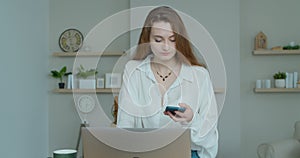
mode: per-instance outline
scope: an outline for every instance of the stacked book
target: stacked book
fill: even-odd
[[[286,87],[287,88],[297,88],[298,76],[298,72],[286,72],[286,80],[285,78],[286,84],[285,83]]]

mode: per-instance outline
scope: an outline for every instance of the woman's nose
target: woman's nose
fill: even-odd
[[[169,45],[168,41],[166,41],[164,42],[162,48],[163,46],[163,50],[169,50],[170,49],[170,45]]]

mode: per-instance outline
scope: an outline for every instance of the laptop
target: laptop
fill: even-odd
[[[128,129],[101,127],[88,127],[82,128],[83,150],[84,158],[191,158],[190,137],[190,129],[174,128],[150,129]]]

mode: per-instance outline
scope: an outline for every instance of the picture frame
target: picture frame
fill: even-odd
[[[97,86],[95,87],[100,88],[104,88],[105,87],[104,78],[97,78]]]
[[[121,77],[121,73],[106,73],[105,76],[105,88],[120,88],[121,86],[121,82],[122,78]]]

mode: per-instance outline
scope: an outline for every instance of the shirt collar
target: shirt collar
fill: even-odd
[[[155,78],[151,70],[151,65],[150,67],[151,59],[153,56],[153,54],[151,54],[147,56],[137,67],[137,69],[145,73],[148,77],[154,81],[155,81]]]
[[[147,73],[145,74],[153,80],[155,80],[155,76],[154,78],[152,71],[151,70],[151,65],[150,67],[151,60],[153,56],[153,54],[151,54],[147,56],[137,67],[137,69],[141,71]],[[183,63],[181,67],[181,69],[180,73],[178,77],[179,79],[183,79],[188,81],[191,82],[193,81],[193,75],[192,66],[188,65]]]
[[[192,66],[188,65],[183,63],[181,67],[181,71],[179,75],[179,77],[183,79],[188,81],[193,82],[193,75]]]
[[[138,69],[144,72],[149,73],[151,72],[151,66],[150,68],[151,58],[154,56],[151,54],[147,56],[137,67],[137,69]]]

